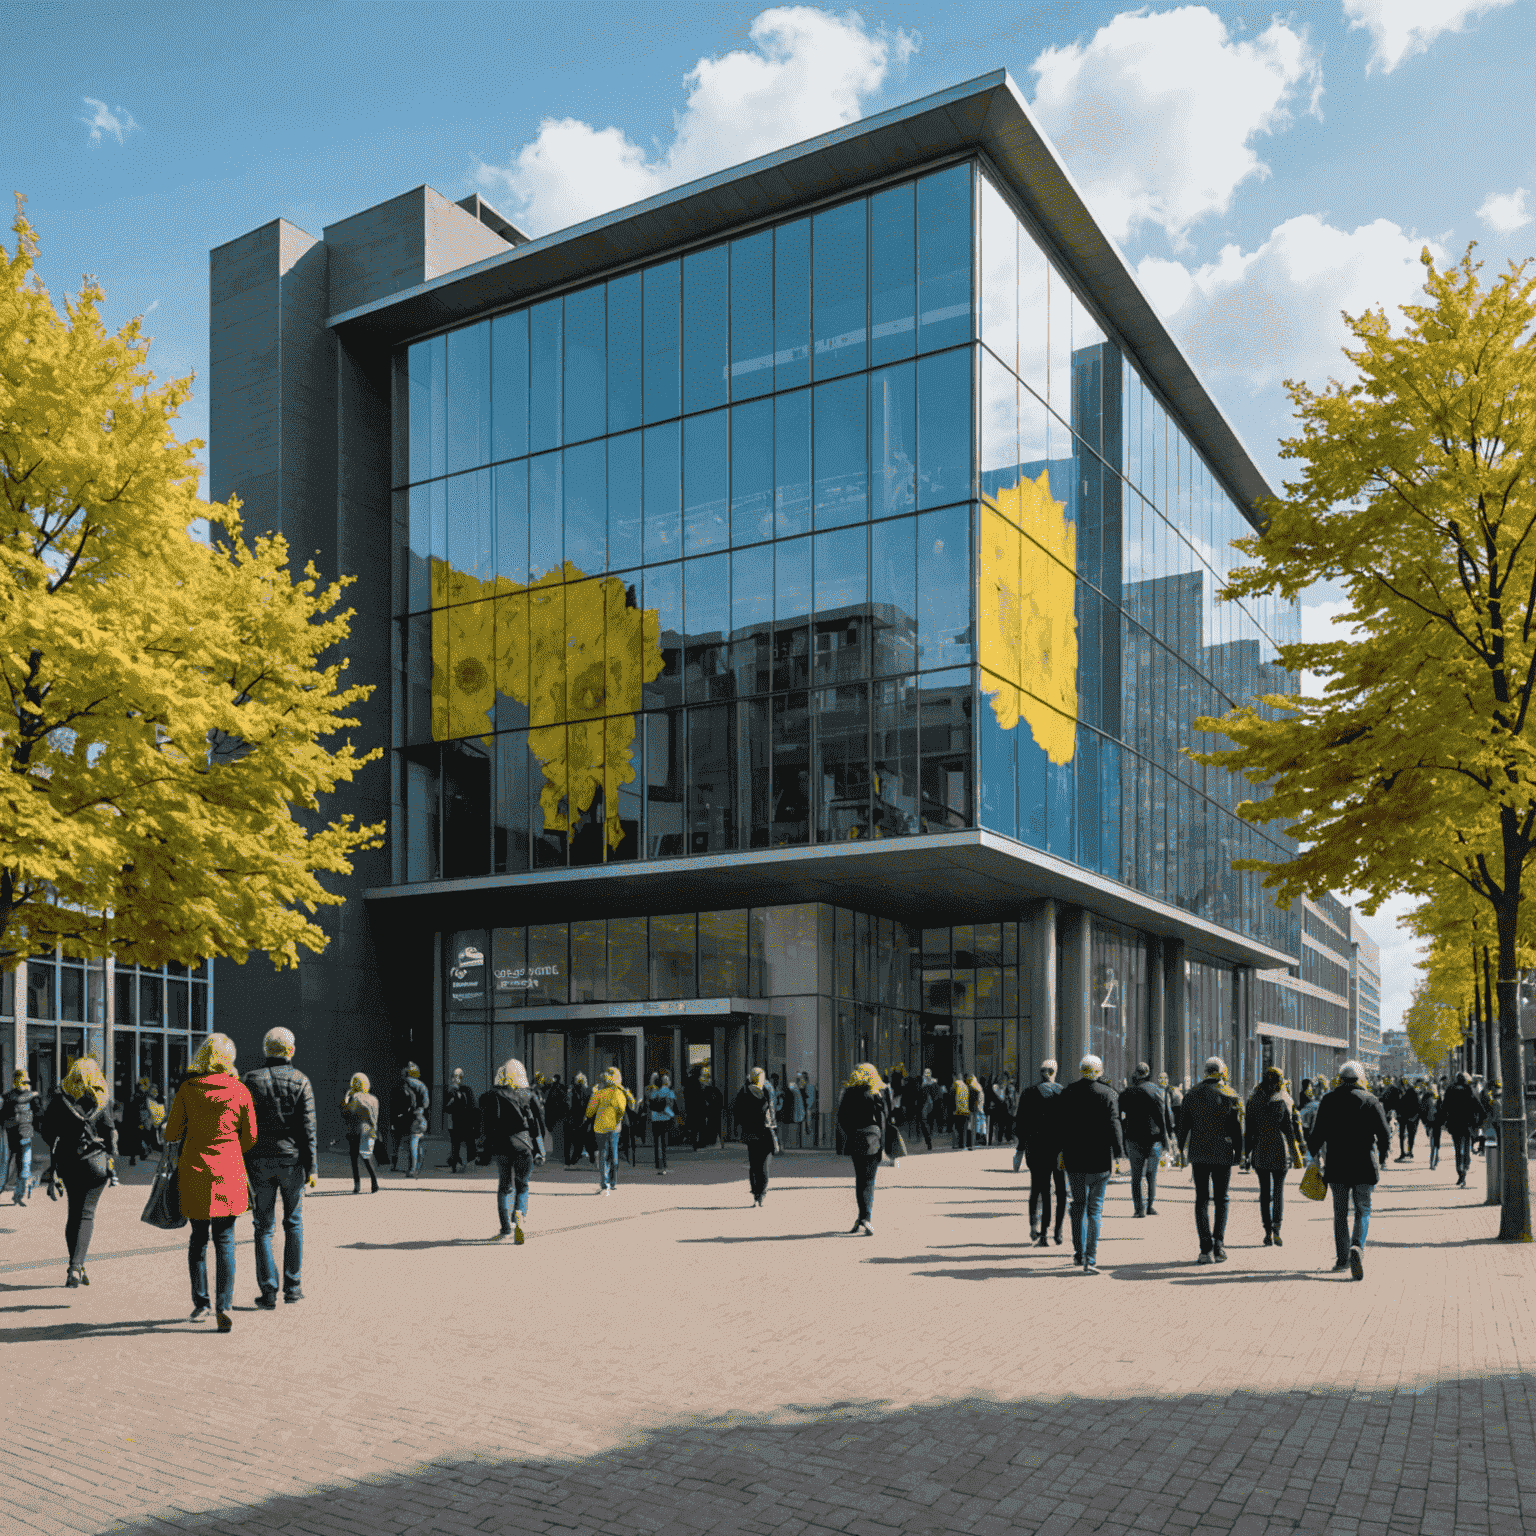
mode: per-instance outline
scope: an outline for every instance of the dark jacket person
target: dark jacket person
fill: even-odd
[[[499,1222],[498,1240],[513,1234],[515,1246],[525,1243],[524,1220],[528,1211],[530,1175],[534,1163],[542,1163],[546,1125],[542,1103],[530,1088],[525,1065],[517,1059],[508,1059],[497,1072],[494,1089],[479,1098],[478,1106],[484,1162],[494,1158],[498,1167],[497,1207]],[[510,1211],[508,1196],[515,1193]]]
[[[888,1109],[883,1083],[876,1068],[870,1063],[860,1063],[854,1069],[844,1087],[837,1111],[837,1124],[843,1136],[845,1149],[853,1162],[858,1215],[851,1233],[873,1236],[871,1222],[876,1175],[884,1153]]]
[[[1197,1263],[1225,1262],[1224,1238],[1228,1211],[1231,1168],[1241,1157],[1243,1138],[1242,1109],[1237,1095],[1228,1084],[1226,1064],[1217,1056],[1206,1061],[1204,1081],[1185,1094],[1177,1116],[1178,1144],[1192,1166],[1196,1197],[1195,1215],[1200,1251]],[[1214,1198],[1214,1223],[1210,1208]]]
[[[1348,1060],[1339,1068],[1340,1086],[1324,1096],[1306,1138],[1313,1154],[1323,1153],[1323,1175],[1333,1194],[1336,1256],[1335,1272],[1349,1269],[1354,1279],[1363,1279],[1363,1251],[1367,1238],[1373,1191],[1390,1151],[1390,1129],[1383,1104],[1365,1088],[1360,1063]],[[1353,1232],[1349,1225],[1349,1211],[1352,1202],[1354,1213]]]
[[[767,1084],[764,1070],[759,1067],[749,1073],[747,1084],[740,1090],[732,1104],[732,1116],[747,1148],[749,1160],[749,1188],[755,1207],[762,1207],[769,1181],[769,1167],[776,1139],[776,1119],[771,1088]]]
[[[1484,1109],[1472,1087],[1469,1075],[1462,1071],[1447,1089],[1438,1112],[1439,1122],[1451,1135],[1455,1160],[1458,1187],[1464,1187],[1470,1166],[1472,1136],[1484,1120]]]
[[[1097,1275],[1096,1257],[1104,1197],[1112,1167],[1117,1169],[1124,1150],[1117,1094],[1102,1080],[1103,1062],[1094,1055],[1082,1057],[1079,1080],[1063,1089],[1055,1110],[1063,1165],[1071,1191],[1070,1212],[1075,1262],[1081,1263],[1085,1275]]]
[[[1152,1081],[1150,1067],[1144,1063],[1138,1063],[1132,1076],[1132,1084],[1119,1095],[1119,1108],[1131,1175],[1134,1216],[1156,1214],[1155,1202],[1158,1166],[1163,1149],[1174,1143],[1175,1136],[1172,1113],[1166,1096],[1159,1085]]]
[[[1057,1062],[1049,1058],[1041,1063],[1040,1081],[1024,1089],[1019,1096],[1015,1113],[1016,1152],[1013,1166],[1016,1172],[1022,1159],[1028,1164],[1031,1180],[1029,1216],[1031,1241],[1043,1247],[1051,1240],[1052,1216],[1051,1192],[1054,1184],[1056,1198],[1054,1241],[1060,1246],[1067,1211],[1066,1176],[1059,1164],[1060,1145],[1057,1112],[1062,1086],[1056,1082]]]
[[[255,1110],[257,1139],[245,1156],[251,1194],[258,1286],[257,1307],[273,1310],[279,1283],[271,1246],[278,1194],[282,1195],[284,1239],[282,1286],[285,1302],[301,1301],[302,1203],[304,1188],[315,1184],[317,1141],[315,1100],[309,1079],[291,1065],[296,1039],[287,1028],[271,1029],[264,1038],[265,1064],[243,1077]]]

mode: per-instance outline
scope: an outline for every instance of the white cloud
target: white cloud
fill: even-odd
[[[1350,371],[1339,349],[1354,342],[1339,312],[1357,313],[1380,306],[1396,322],[1402,303],[1412,302],[1422,289],[1423,271],[1419,258],[1425,243],[1440,262],[1445,254],[1435,242],[1418,240],[1383,218],[1346,233],[1309,214],[1286,220],[1258,249],[1246,254],[1235,245],[1225,247],[1216,261],[1191,270],[1173,262],[1144,257],[1137,275],[1199,371],[1253,394],[1293,377],[1317,387]]]
[[[1513,0],[1343,0],[1344,15],[1349,19],[1351,30],[1368,29],[1373,41],[1373,52],[1367,64],[1367,74],[1377,67],[1389,74],[1405,59],[1427,51],[1431,44],[1445,32],[1460,32],[1466,22],[1508,4]]]
[[[600,129],[574,119],[544,119],[533,142],[525,144],[505,167],[480,165],[476,176],[484,189],[510,192],[518,218],[535,234],[561,228],[858,119],[864,103],[915,50],[920,39],[906,31],[871,30],[852,12],[842,16],[798,5],[764,10],[750,28],[751,47],[700,60],[684,78],[686,101],[675,115],[672,142],[647,151],[614,126]]]
[[[1517,188],[1514,192],[1505,194],[1490,194],[1477,212],[1477,216],[1491,229],[1497,233],[1507,234],[1531,222],[1533,217],[1527,207],[1528,188]]]
[[[1401,923],[1420,903],[1420,897],[1404,894],[1388,898],[1372,916],[1357,911],[1356,916],[1378,945],[1382,984],[1380,1015],[1382,1031],[1402,1028],[1402,1020],[1411,999],[1413,988],[1422,971],[1421,940]],[[1339,900],[1358,909],[1362,897],[1352,893],[1342,893]]]
[[[121,107],[109,108],[105,102],[86,97],[82,99],[85,105],[91,109],[91,115],[78,119],[90,128],[89,143],[101,143],[105,135],[110,135],[121,145],[125,135],[139,127],[131,114]]]
[[[1039,80],[1032,108],[1084,190],[1100,224],[1119,241],[1144,222],[1160,225],[1178,245],[1195,220],[1227,209],[1236,188],[1247,178],[1268,172],[1250,145],[1257,134],[1278,132],[1289,123],[1292,102],[1303,97],[1314,111],[1321,88],[1321,64],[1306,35],[1277,20],[1252,41],[1232,41],[1221,18],[1202,6],[1188,6],[1157,14],[1127,11],[1099,30],[1089,43],[1044,50],[1030,68]]]

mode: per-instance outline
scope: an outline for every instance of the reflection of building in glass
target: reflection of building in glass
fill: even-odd
[[[1298,965],[1300,926],[1230,861],[1285,852],[1284,837],[1234,814],[1248,787],[1188,761],[1192,719],[1296,682],[1277,669],[1276,645],[1296,632],[1295,608],[1214,601],[1264,483],[1001,74],[532,244],[475,196],[455,206],[425,187],[310,236],[279,222],[213,253],[213,489],[360,579],[353,669],[388,682],[365,726],[390,766],[352,792],[357,814],[389,816],[389,849],[360,865],[330,953],[306,964],[297,994],[247,973],[226,991],[253,1019],[288,999],[331,1043],[333,1077],[411,1054],[440,1082],[452,1063],[524,1048],[564,1073],[598,1059],[810,1071],[824,1089],[857,1056],[986,1072],[1093,1047],[1119,1076],[1144,1055],[1179,1075],[1207,1048],[1256,1068],[1255,972]],[[707,958],[724,944],[746,969],[706,981]]]

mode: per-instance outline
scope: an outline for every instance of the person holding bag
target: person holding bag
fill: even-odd
[[[769,1166],[772,1155],[779,1150],[776,1128],[777,1123],[771,1092],[767,1086],[764,1070],[758,1066],[749,1072],[747,1081],[732,1104],[732,1114],[747,1149],[749,1162],[749,1187],[755,1208],[763,1205],[769,1181]]]
[[[361,1194],[361,1168],[367,1168],[371,1183],[371,1193],[378,1193],[379,1185],[375,1149],[379,1134],[380,1107],[377,1098],[371,1094],[369,1077],[359,1072],[353,1076],[339,1109],[347,1125],[346,1135],[354,1181],[353,1195]]]
[[[51,1164],[43,1178],[51,1198],[58,1199],[60,1183],[68,1201],[65,1235],[69,1256],[65,1286],[72,1289],[90,1283],[85,1267],[97,1206],[103,1189],[115,1183],[116,1130],[108,1106],[109,1092],[100,1064],[91,1056],[74,1061],[43,1115],[39,1132],[50,1148]]]
[[[498,1071],[493,1089],[481,1097],[478,1104],[482,1139],[480,1157],[482,1164],[494,1158],[498,1167],[497,1207],[499,1220],[498,1241],[512,1235],[516,1246],[525,1244],[524,1220],[528,1211],[531,1167],[544,1162],[544,1140],[547,1133],[542,1104],[530,1088],[524,1063],[510,1058]],[[509,1213],[508,1195],[515,1190],[514,1203]]]
[[[1285,1176],[1290,1167],[1301,1168],[1305,1162],[1300,1143],[1300,1130],[1294,1106],[1280,1067],[1268,1067],[1248,1100],[1245,1115],[1243,1169],[1253,1168],[1258,1174],[1260,1211],[1264,1230],[1263,1246],[1283,1246],[1281,1233]]]

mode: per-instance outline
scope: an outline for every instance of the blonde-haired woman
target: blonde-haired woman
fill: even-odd
[[[347,1126],[346,1135],[354,1180],[354,1195],[361,1193],[361,1169],[366,1166],[371,1182],[371,1193],[377,1193],[379,1188],[378,1173],[374,1150],[379,1131],[380,1107],[376,1096],[372,1095],[370,1081],[366,1074],[358,1073],[353,1076],[340,1108]]]
[[[532,1166],[543,1163],[546,1128],[542,1105],[530,1087],[525,1065],[518,1059],[509,1059],[498,1070],[493,1088],[478,1099],[483,1159],[495,1158],[498,1168],[497,1205],[499,1224],[496,1241],[513,1235],[516,1246],[525,1243],[524,1220],[528,1211],[529,1185]],[[515,1190],[512,1210],[507,1197]]]
[[[755,1067],[748,1073],[748,1081],[739,1092],[732,1105],[732,1115],[748,1151],[749,1163],[749,1187],[755,1207],[763,1206],[769,1180],[769,1167],[772,1155],[777,1150],[776,1119],[772,1093],[762,1067]]]
[[[202,1321],[210,1310],[205,1249],[211,1232],[215,1246],[216,1286],[214,1301],[218,1332],[229,1333],[235,1273],[234,1219],[250,1208],[244,1155],[256,1142],[255,1112],[250,1092],[235,1073],[236,1045],[224,1034],[211,1034],[204,1040],[176,1094],[165,1125],[166,1141],[181,1141],[178,1170],[180,1212],[191,1220],[188,1257],[193,1306],[192,1321]]]
[[[837,1123],[854,1168],[857,1218],[850,1233],[872,1236],[872,1212],[876,1175],[884,1153],[888,1108],[882,1079],[874,1066],[866,1062],[857,1065],[846,1081],[837,1112]]]
[[[612,1065],[603,1073],[601,1086],[593,1092],[586,1106],[586,1117],[592,1121],[597,1147],[600,1178],[599,1193],[606,1195],[617,1189],[618,1141],[625,1114],[633,1109],[635,1101],[622,1084],[622,1076],[618,1067]]]
[[[115,1127],[108,1104],[109,1092],[100,1064],[89,1055],[75,1060],[43,1115],[40,1131],[51,1152],[51,1170],[44,1176],[50,1197],[57,1198],[55,1179],[63,1182],[68,1202],[65,1237],[69,1255],[65,1286],[73,1288],[90,1283],[84,1266],[92,1234],[95,1212],[102,1190],[115,1179],[113,1160],[116,1153]]]

